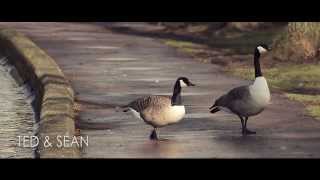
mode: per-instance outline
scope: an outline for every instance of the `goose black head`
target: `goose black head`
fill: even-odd
[[[195,84],[191,83],[189,79],[185,77],[180,77],[176,80],[179,81],[180,85],[180,87],[195,86]]]
[[[270,46],[269,48],[268,45],[264,44],[260,44],[255,48],[255,52],[260,53],[258,54],[263,54],[271,50]]]

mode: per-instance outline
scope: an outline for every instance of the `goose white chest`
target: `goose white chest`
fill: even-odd
[[[140,115],[140,113],[131,108],[129,108],[131,112],[136,118],[141,119],[145,121],[154,125],[161,126],[162,126],[179,122],[181,120],[182,120],[185,115],[185,107],[181,105],[182,106],[170,106],[166,108],[164,108],[160,111],[153,109],[145,114],[144,115],[144,120]]]
[[[166,112],[164,112],[164,120],[167,121],[169,122],[167,123],[174,123],[180,121],[185,115],[185,106],[181,105],[177,106],[178,105],[174,106],[170,106],[169,108],[167,108]]]
[[[160,111],[154,112],[151,116],[147,116],[145,120],[147,121],[150,120],[149,122],[159,127],[164,126],[169,124],[173,124],[178,122],[183,119],[183,118],[185,114],[185,107],[181,105],[177,106],[171,106],[164,108]]]
[[[268,105],[270,102],[271,97],[270,94],[269,88],[266,79],[263,77],[257,77],[252,85],[249,86],[249,88],[250,94],[252,98],[258,105],[263,106],[263,107]]]

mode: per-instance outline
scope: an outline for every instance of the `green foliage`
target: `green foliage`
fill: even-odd
[[[289,99],[297,101],[303,103],[306,108],[306,114],[313,116],[315,118],[320,120],[320,95],[313,95],[303,94],[306,92],[315,91],[320,92],[320,65],[304,64],[300,65],[293,65],[281,66],[264,70],[264,74],[268,82],[271,89],[278,89],[285,92]],[[230,70],[229,68],[229,72],[235,75],[242,77],[246,79],[254,79],[253,72],[254,72],[253,68],[238,68]],[[299,94],[295,93],[288,93],[294,91],[299,91]]]
[[[320,95],[313,95],[308,93],[320,92],[320,64],[312,63],[300,63],[313,56],[316,57],[316,52],[315,47],[319,48],[320,32],[320,23],[289,23],[288,27],[284,26],[258,31],[241,31],[235,28],[224,29],[217,34],[214,34],[208,39],[210,47],[215,48],[215,50],[223,52],[224,56],[244,54],[251,54],[255,46],[259,43],[273,44],[272,51],[273,58],[270,63],[275,63],[271,68],[263,68],[263,72],[267,79],[271,89],[277,89],[286,93],[290,99],[303,103],[306,107],[306,113],[316,118],[320,119]],[[206,53],[200,45],[184,41],[166,40],[165,43],[191,55],[198,58],[201,54]],[[234,75],[250,80],[254,80],[254,69],[251,65],[252,61],[244,62],[245,66],[227,66],[224,67],[226,71]],[[210,53],[206,56],[210,58]],[[289,62],[280,62],[289,60]]]
[[[320,95],[309,95],[299,94],[289,93],[285,95],[292,100],[298,101],[305,105],[306,107],[306,113],[310,115],[319,120],[320,120]]]
[[[320,65],[315,65],[311,64],[307,65],[289,65],[276,67],[263,70],[265,76],[268,80],[269,83],[272,88],[280,89],[284,91],[291,91],[295,90],[306,91],[310,91],[319,89],[320,85]],[[246,79],[254,79],[254,68],[236,68],[228,71],[235,75],[240,76]]]

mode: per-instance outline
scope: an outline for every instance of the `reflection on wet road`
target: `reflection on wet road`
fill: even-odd
[[[24,148],[18,146],[18,140],[17,136],[28,136],[32,135],[33,130],[34,118],[33,111],[31,105],[27,100],[28,99],[26,91],[26,87],[22,86],[19,87],[15,81],[10,75],[10,67],[6,66],[4,61],[1,59],[0,72],[0,83],[1,81],[0,90],[0,158],[34,158],[33,152],[31,148]]]
[[[89,135],[89,146],[82,149],[82,158],[254,158],[297,157],[301,158],[320,157],[320,122],[304,115],[302,105],[288,100],[283,94],[272,93],[272,104],[263,113],[249,119],[249,128],[257,132],[255,136],[242,137],[241,132],[241,126],[238,117],[220,112],[216,114],[210,114],[208,109],[212,104],[214,99],[234,87],[251,83],[249,82],[223,74],[219,66],[199,62],[167,46],[152,38],[109,31],[105,26],[91,23],[69,23],[47,22],[36,23],[32,22],[18,23],[11,23],[5,22],[0,24],[16,28],[30,37],[51,56],[55,59],[71,82],[76,94],[76,102],[79,106],[79,113],[75,121],[80,123],[80,134],[85,137]],[[186,76],[198,86],[182,90],[182,95],[187,114],[180,123],[160,129],[160,138],[167,138],[169,141],[153,142],[148,139],[151,128],[142,121],[134,118],[131,114],[116,111],[115,105],[123,105],[141,96],[153,94],[171,94],[174,81],[179,76]],[[138,23],[113,23],[112,26],[136,26]],[[149,24],[140,23],[139,28],[151,28]]]

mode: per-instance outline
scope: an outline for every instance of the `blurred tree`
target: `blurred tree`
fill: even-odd
[[[305,62],[306,60],[310,60],[314,59],[319,56],[320,38],[320,22],[289,22],[286,30],[275,39],[273,46],[273,53],[274,57],[280,60],[286,61]]]
[[[162,25],[168,27],[166,28],[175,29],[182,28],[187,26],[187,23],[183,22],[159,22],[159,25]]]

